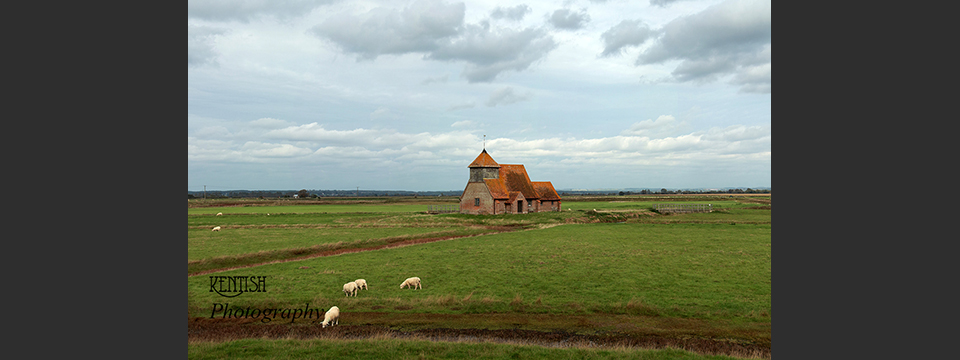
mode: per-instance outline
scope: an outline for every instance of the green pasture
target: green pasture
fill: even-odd
[[[225,214],[221,216],[215,216],[215,214],[188,214],[188,227],[204,226],[209,230],[214,226],[237,225],[298,225],[302,224],[319,225],[360,224],[373,224],[388,218],[387,214],[374,212],[354,213],[275,213],[261,213],[257,214],[249,213]],[[354,206],[354,211],[358,210],[358,206]]]
[[[324,244],[369,242],[385,238],[406,237],[429,234],[438,236],[457,233],[458,228],[450,227],[334,227],[304,228],[233,228],[226,226],[219,232],[215,232],[206,227],[188,230],[188,262],[226,256],[233,256],[264,251],[304,248]]]
[[[433,203],[429,202],[419,203],[371,204],[359,204],[355,203],[339,204],[284,205],[252,206],[228,206],[193,208],[188,208],[187,215],[198,215],[203,214],[214,215],[218,213],[229,214],[272,214],[333,213],[351,213],[356,212],[375,213],[426,212],[429,205],[455,205],[459,203],[446,201]]]
[[[770,224],[631,224],[601,223],[563,225],[549,228],[450,240],[405,247],[317,258],[222,272],[210,275],[268,276],[268,292],[243,295],[230,301],[235,306],[303,307],[305,303],[324,308],[337,304],[344,311],[396,311],[438,313],[473,313],[506,312],[568,314],[599,312],[639,312],[650,315],[689,318],[770,321]],[[211,316],[211,304],[226,300],[210,290],[209,275],[188,278],[188,312],[191,317]],[[363,277],[371,287],[355,298],[344,298],[342,284]],[[399,283],[413,275],[423,279],[423,290],[399,289]]]
[[[658,201],[642,200],[627,199],[623,200],[597,201],[570,201],[562,202],[563,210],[582,210],[586,211],[595,209],[599,211],[640,210],[651,210],[654,204],[674,203],[685,204],[711,204],[714,210],[726,210],[751,206],[750,204],[745,204],[732,200],[706,201]]]
[[[398,329],[430,327],[553,330],[583,333],[622,332],[730,338],[769,344],[771,316],[771,212],[768,198],[658,198],[626,196],[563,201],[563,212],[491,215],[425,214],[427,205],[411,201],[364,203],[360,201],[322,204],[227,206],[187,208],[188,272],[214,271],[187,278],[187,317],[221,317],[213,305],[228,304],[231,309],[325,309],[337,304],[343,313],[341,324],[349,325],[365,315],[380,314],[372,323]],[[377,358],[557,358],[728,359],[722,356],[704,356],[679,350],[561,349],[520,344],[454,343],[408,339],[378,338],[362,340],[330,339],[298,340],[246,339],[222,342],[189,342],[188,357],[193,358]],[[229,299],[210,291],[211,276],[266,276],[266,292],[246,293]],[[421,244],[283,262],[311,251],[373,247],[401,240],[469,236]],[[649,211],[654,203],[713,203],[712,213],[658,214]],[[342,284],[360,278],[367,279],[370,289],[360,291],[357,297],[344,297]],[[398,289],[401,282],[412,275],[423,278],[423,290]],[[313,327],[316,323],[299,320],[294,323],[277,317],[271,323]],[[232,270],[221,269],[269,263]],[[436,204],[456,204],[448,200]]]
[[[566,348],[554,348],[539,346],[490,343],[449,342],[422,340],[387,339],[343,340],[313,339],[309,340],[291,340],[244,339],[225,342],[196,342],[188,343],[188,358],[197,360],[234,358],[245,359],[347,359],[366,359],[377,360],[401,358],[407,359],[606,359],[681,360],[710,360],[737,359],[729,356],[708,356],[677,349],[647,350],[626,349]]]

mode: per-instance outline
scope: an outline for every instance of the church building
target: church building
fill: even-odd
[[[551,183],[547,181],[531,181],[523,165],[509,164],[498,164],[485,150],[468,166],[470,170],[470,176],[465,189],[460,198],[460,214],[485,214],[526,213],[546,211],[561,211],[561,199]]]

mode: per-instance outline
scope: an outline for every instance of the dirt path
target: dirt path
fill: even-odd
[[[432,237],[406,240],[394,243],[368,247],[339,249],[324,251],[303,256],[252,264],[223,268],[211,269],[187,274],[190,277],[237,269],[254,267],[271,264],[305,260],[314,258],[369,251],[408,246],[448,240],[483,236],[523,230],[522,228],[516,227],[496,227],[499,231],[475,235],[451,236]]]
[[[551,347],[627,348],[650,349],[676,348],[707,355],[723,355],[744,358],[771,359],[770,347],[722,340],[691,337],[671,337],[614,333],[586,335],[560,331],[541,331],[514,329],[458,329],[442,328],[402,331],[376,325],[342,325],[326,328],[313,324],[263,324],[227,319],[194,318],[188,321],[188,341],[228,341],[247,338],[290,339],[344,339],[394,338],[420,340],[460,342],[491,342],[522,345],[533,345]]]

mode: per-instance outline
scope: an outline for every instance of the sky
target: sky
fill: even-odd
[[[551,181],[556,189],[693,189],[771,187],[771,5],[769,0],[659,0],[486,1],[188,0],[187,191],[337,189],[400,190],[463,190],[469,177],[468,165],[485,149],[498,164],[523,164],[532,181]]]

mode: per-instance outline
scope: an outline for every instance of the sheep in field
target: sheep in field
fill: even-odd
[[[422,289],[421,280],[419,277],[413,277],[406,279],[400,286],[401,290],[402,289],[406,286],[415,289],[419,288]]]
[[[364,279],[358,279],[354,281],[357,285],[359,290],[360,289],[366,290],[368,289],[366,280]]]
[[[337,306],[333,306],[325,313],[323,322],[321,323],[323,328],[329,326],[338,325],[339,313],[339,309]]]
[[[219,226],[217,226],[213,228],[212,231],[220,231],[221,229],[221,227]]]
[[[223,215],[222,212],[219,212],[215,215],[218,216],[222,216]]]
[[[343,285],[343,290],[347,297],[348,296],[352,296],[350,295],[356,296],[358,287],[356,286],[358,285],[354,282],[349,282]]]

